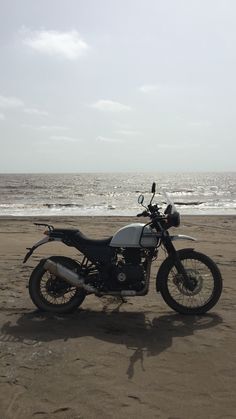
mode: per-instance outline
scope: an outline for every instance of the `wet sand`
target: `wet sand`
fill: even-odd
[[[77,251],[58,243],[44,245],[36,251],[26,265],[21,264],[27,248],[42,238],[42,229],[37,229],[32,223],[40,218],[0,218],[0,419],[19,419],[132,418],[190,419],[201,418],[227,419],[235,417],[236,407],[236,326],[236,216],[183,216],[181,227],[171,231],[193,236],[199,239],[193,247],[213,258],[220,268],[224,281],[223,295],[217,305],[205,316],[182,316],[172,311],[155,291],[155,274],[164,255],[160,250],[160,258],[153,265],[149,295],[142,297],[128,298],[124,304],[110,297],[97,298],[88,296],[79,310],[72,314],[64,316],[44,314],[36,310],[28,295],[27,284],[31,272],[42,257],[53,255],[77,256]],[[48,219],[44,217],[40,222],[48,222],[58,227],[79,228],[85,234],[93,238],[107,237],[129,222],[141,221],[126,217],[69,217]],[[178,248],[193,246],[192,242],[178,242]]]

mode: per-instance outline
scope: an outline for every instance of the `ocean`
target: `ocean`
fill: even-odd
[[[157,186],[156,201],[161,207],[165,207],[165,200],[161,193],[163,189],[168,192],[181,214],[188,214],[201,215],[206,214],[229,215],[236,214],[236,172],[226,173],[88,173],[66,174],[0,174],[0,216],[54,216],[119,215],[135,216],[142,209],[137,201],[139,194],[143,193],[147,204],[151,197],[151,185],[154,180]]]

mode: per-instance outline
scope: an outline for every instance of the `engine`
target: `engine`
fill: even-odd
[[[143,263],[140,249],[132,248],[128,248],[123,250],[122,254],[117,258],[116,263],[112,264],[110,268],[110,275],[106,278],[104,286],[111,291],[132,290],[138,291],[142,290],[145,284],[145,260]]]

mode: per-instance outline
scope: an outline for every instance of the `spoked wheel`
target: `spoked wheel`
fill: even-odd
[[[87,293],[83,289],[79,289],[71,285],[66,281],[50,273],[44,269],[45,260],[42,260],[35,268],[31,275],[29,283],[29,290],[30,296],[34,304],[41,310],[58,313],[65,313],[73,311],[80,305],[81,305]],[[78,263],[69,258],[57,256],[49,258],[53,261],[59,263],[72,270],[77,271],[79,267]]]
[[[163,298],[170,307],[181,314],[202,314],[208,311],[216,304],[220,297],[222,290],[222,280],[220,272],[216,264],[207,256],[201,253],[190,250],[183,250],[178,252],[179,257],[187,275],[188,281],[184,280],[183,275],[178,272],[171,257],[167,258],[163,264],[158,274],[157,282],[157,286],[160,291]]]

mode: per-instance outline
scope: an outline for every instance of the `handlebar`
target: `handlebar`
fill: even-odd
[[[153,214],[149,212],[146,210],[141,213],[137,214],[137,217],[150,217],[153,221],[156,220],[165,220],[168,218],[164,215],[160,214]]]
[[[144,210],[146,211],[144,211],[141,213],[137,214],[137,217],[148,217],[149,215],[148,211]]]
[[[143,212],[137,214],[137,217],[149,217],[151,221],[147,224],[154,227],[159,230],[163,231],[168,229],[173,226],[178,227],[180,223],[180,216],[173,203],[170,201],[168,196],[166,195],[168,205],[164,212],[157,204],[152,204],[153,199],[155,195],[155,183],[153,183],[152,190],[153,195],[150,202],[147,206],[143,205],[144,200],[144,196],[140,194],[138,201],[145,209]]]

